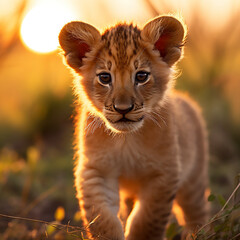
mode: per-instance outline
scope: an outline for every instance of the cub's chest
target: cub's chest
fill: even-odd
[[[122,137],[116,138],[112,138],[107,140],[97,141],[99,142],[94,144],[94,142],[89,140],[88,150],[86,153],[88,161],[96,167],[103,171],[119,175],[120,176],[134,177],[136,175],[138,176],[143,174],[146,172],[154,171],[160,167],[161,163],[159,152],[157,151],[156,147],[150,146],[146,146],[141,139]]]
[[[133,140],[126,139],[123,141],[117,141],[113,149],[112,154],[113,157],[118,165],[121,166],[121,171],[124,172],[133,172],[138,171],[148,164],[146,163],[151,161],[151,155],[149,152],[149,148],[148,150],[141,141],[137,140],[133,141]]]

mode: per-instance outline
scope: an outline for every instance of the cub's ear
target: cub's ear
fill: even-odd
[[[62,29],[59,35],[59,42],[62,49],[63,49],[66,60],[69,66],[75,69],[75,70],[80,68],[82,66],[83,62],[82,60],[85,56],[87,52],[91,51],[94,46],[100,41],[101,37],[101,36],[97,29],[90,25],[82,22],[80,22],[74,21],[76,22],[71,22],[65,25]]]
[[[170,16],[163,16],[156,18],[145,25],[141,33],[141,36],[144,41],[149,42],[153,44],[155,49],[159,51],[162,58],[170,67],[178,60],[179,60],[181,56],[181,52],[185,35],[184,27],[183,27],[182,23],[175,18]]]

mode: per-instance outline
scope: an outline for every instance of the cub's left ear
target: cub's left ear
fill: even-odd
[[[78,72],[80,67],[83,65],[83,58],[87,57],[86,56],[86,53],[89,52],[100,42],[101,36],[98,30],[92,26],[88,24],[83,22],[74,21],[65,25],[62,29],[59,35],[59,42],[61,47],[64,52],[64,55],[66,59],[67,64]]]
[[[159,51],[162,58],[170,67],[177,61],[180,59],[182,50],[185,33],[182,23],[175,18],[170,16],[162,16],[157,18],[156,18],[145,25],[141,33],[141,36],[144,41],[149,42],[153,44],[155,49]]]

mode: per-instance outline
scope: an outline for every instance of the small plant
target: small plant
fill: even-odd
[[[216,196],[212,194],[208,197],[208,201],[212,202],[214,201],[218,201],[222,208],[217,214],[212,217],[208,223],[200,228],[195,234],[191,236],[191,240],[236,240],[240,239],[240,200],[237,196],[237,192],[240,188],[239,175],[238,178],[238,183],[236,187],[227,201],[220,195]]]

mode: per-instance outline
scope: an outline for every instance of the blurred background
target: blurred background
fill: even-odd
[[[88,22],[102,31],[108,27],[120,21],[134,22],[141,27],[150,19],[160,14],[170,13],[182,16],[188,27],[188,34],[185,52],[185,58],[178,64],[181,74],[177,81],[176,88],[189,93],[202,107],[209,131],[210,151],[209,175],[211,192],[221,200],[228,198],[239,180],[240,166],[240,0],[234,0],[130,0],[54,0],[0,0],[0,214],[32,218],[52,222],[69,223],[79,225],[81,221],[73,185],[73,118],[74,114],[73,97],[71,89],[72,76],[63,64],[57,50],[58,44],[58,33],[63,25],[72,20],[78,20]],[[46,238],[67,239],[46,224],[30,223],[10,219],[0,216],[0,239],[38,239],[42,233]],[[219,211],[219,204],[212,202],[212,213]]]

